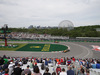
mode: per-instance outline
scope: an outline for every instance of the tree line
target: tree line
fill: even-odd
[[[43,29],[31,28],[33,29],[21,28],[9,28],[9,30],[11,30],[13,32],[25,32],[30,33],[43,34],[48,34],[56,36],[63,36],[76,37],[100,37],[100,31],[96,31],[96,28],[100,28],[100,25],[94,25],[92,26],[86,26],[74,27],[74,29],[69,31],[68,32],[67,28],[62,28],[64,29],[60,28],[61,29],[55,28]]]

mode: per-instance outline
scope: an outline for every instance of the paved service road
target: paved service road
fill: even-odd
[[[33,57],[31,56],[36,57],[55,57],[53,58],[58,57],[69,57],[73,56],[77,58],[99,58],[100,56],[100,52],[93,51],[91,45],[100,45],[100,43],[95,43],[81,42],[61,42],[57,44],[62,44],[70,47],[70,51],[66,53],[56,52],[55,53],[51,52],[30,52],[16,51],[0,51],[0,56],[4,55],[5,53],[7,56],[22,57]],[[33,43],[31,42],[16,42],[19,43]],[[43,43],[53,43],[51,42],[42,42]],[[16,43],[14,42],[8,42],[11,43]],[[40,43],[40,42],[36,42],[36,43]]]

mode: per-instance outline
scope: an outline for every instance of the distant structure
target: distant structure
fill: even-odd
[[[63,28],[67,28],[67,30],[71,30],[74,29],[74,26],[72,22],[68,20],[63,20],[63,21],[59,23],[58,28],[58,29]]]
[[[33,27],[33,25],[31,25],[27,28],[30,29],[34,28]]]
[[[100,32],[100,28],[96,28],[96,31]]]

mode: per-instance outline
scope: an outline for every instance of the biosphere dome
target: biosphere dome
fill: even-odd
[[[58,28],[67,28],[69,30],[74,29],[74,26],[72,22],[68,20],[65,20],[61,22],[60,23],[58,26]]]

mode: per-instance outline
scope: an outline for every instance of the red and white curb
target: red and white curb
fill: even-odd
[[[62,52],[64,51],[52,51],[52,53],[57,53]]]
[[[91,50],[100,51],[100,46],[94,45],[90,45],[94,48]]]

